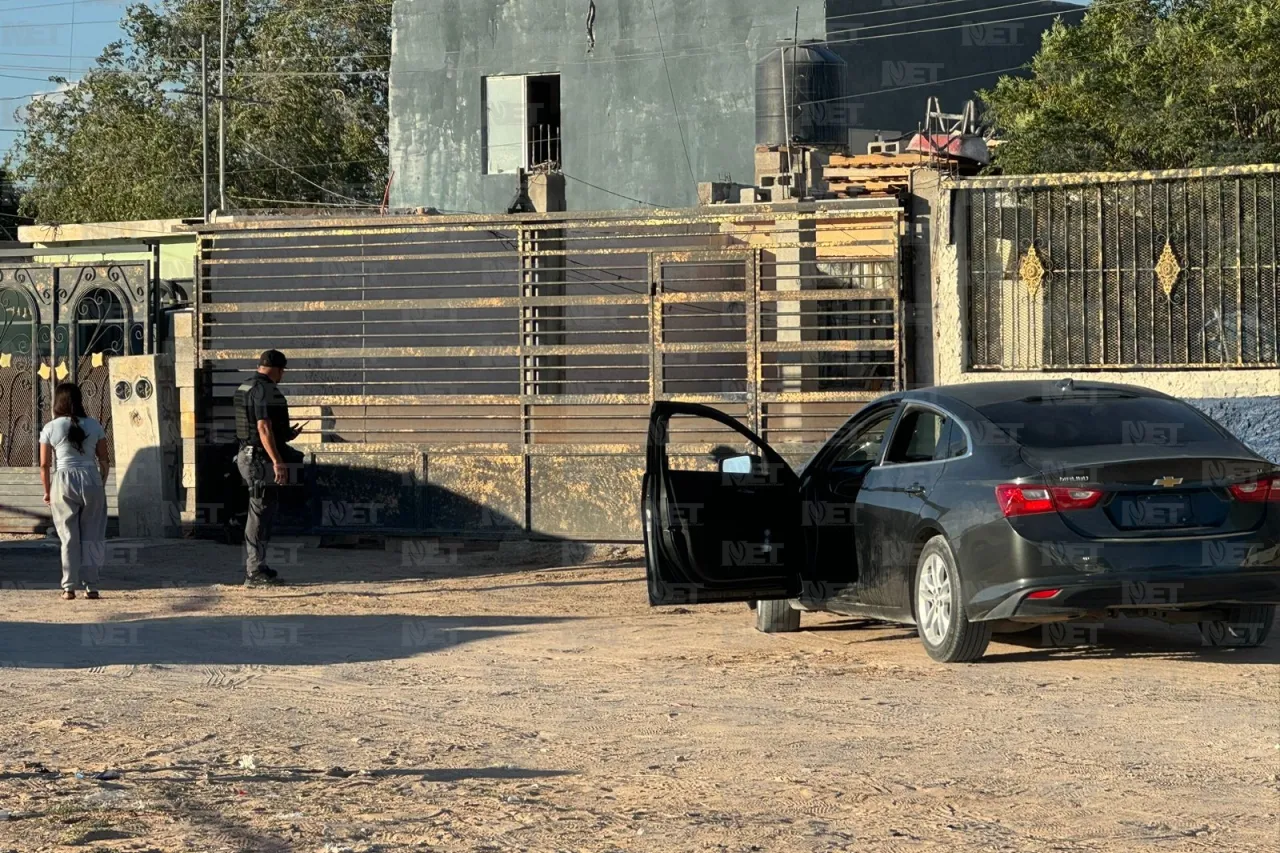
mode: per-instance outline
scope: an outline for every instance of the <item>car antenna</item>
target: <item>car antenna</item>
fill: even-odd
[[[1068,377],[1059,381],[1058,386],[1058,390],[1063,393],[1071,393],[1074,389],[1073,379]]]

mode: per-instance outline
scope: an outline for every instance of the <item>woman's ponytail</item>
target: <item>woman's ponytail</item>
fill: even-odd
[[[84,443],[87,439],[87,433],[81,425],[79,419],[87,416],[83,403],[81,389],[75,383],[64,383],[57,386],[55,391],[54,410],[55,417],[70,417],[71,425],[68,434],[68,439],[76,448],[77,452],[84,454]]]
[[[83,427],[80,425],[78,416],[73,414],[71,416],[71,425],[68,434],[68,439],[75,447],[77,452],[84,454],[84,442],[87,438],[87,434]]]

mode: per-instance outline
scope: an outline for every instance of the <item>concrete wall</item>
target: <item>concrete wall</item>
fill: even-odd
[[[393,206],[434,206],[447,211],[504,212],[516,189],[515,175],[482,175],[482,78],[489,75],[560,73],[564,170],[569,176],[567,200],[569,210],[629,208],[639,206],[622,195],[666,206],[691,206],[697,204],[696,182],[727,176],[743,182],[753,179],[754,109],[754,67],[758,57],[780,38],[794,35],[796,4],[801,7],[801,38],[824,37],[824,0],[781,4],[768,0],[656,0],[657,17],[693,170],[686,163],[650,0],[601,0],[597,5],[595,50],[587,54],[586,0],[402,0],[395,4],[390,91],[390,133]],[[611,190],[615,195],[593,188],[583,181]]]
[[[832,48],[848,63],[850,87],[846,111],[853,146],[864,145],[878,130],[888,136],[916,131],[925,118],[927,97],[936,95],[944,112],[958,113],[978,90],[992,87],[1001,75],[1026,64],[1038,52],[1043,34],[1059,14],[1067,21],[1079,21],[1085,7],[1067,1],[1017,4],[977,0],[828,0],[828,37]]]
[[[1262,396],[1195,399],[1187,400],[1239,437],[1256,452],[1280,465],[1280,430],[1276,425],[1280,418],[1280,396]]]
[[[917,181],[918,193],[911,209],[927,213],[933,236],[930,242],[932,249],[926,256],[917,255],[909,290],[917,301],[928,300],[931,323],[928,334],[931,362],[917,364],[916,386],[997,380],[1037,380],[1069,377],[1082,381],[1110,381],[1148,387],[1191,402],[1224,425],[1260,454],[1280,463],[1280,371],[1273,369],[1178,370],[1020,371],[967,371],[967,282],[961,272],[968,264],[965,254],[963,193],[956,193],[946,181],[940,182]]]

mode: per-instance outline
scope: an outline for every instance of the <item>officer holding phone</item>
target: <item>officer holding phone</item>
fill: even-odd
[[[266,555],[279,502],[279,487],[298,483],[303,454],[286,445],[301,433],[302,426],[290,424],[288,404],[279,387],[287,362],[285,355],[275,349],[261,353],[257,372],[236,389],[234,401],[237,435],[240,446],[236,459],[238,469],[249,490],[249,510],[245,530],[246,562],[246,588],[280,584],[279,574],[266,563]]]

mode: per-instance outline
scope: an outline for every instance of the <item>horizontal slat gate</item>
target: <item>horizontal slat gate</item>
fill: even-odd
[[[209,229],[202,235],[199,310],[201,359],[209,370],[198,503],[235,505],[216,485],[241,488],[220,473],[227,455],[209,447],[232,440],[230,397],[262,348],[279,348],[291,359],[284,386],[297,420],[313,421],[301,444],[311,462],[314,499],[303,526],[329,530],[635,541],[640,537],[637,506],[649,407],[655,399],[701,400],[741,418],[792,459],[801,461],[866,400],[900,386],[902,374],[898,292],[900,210],[844,203],[789,221],[755,210],[507,217],[480,222],[460,217],[355,220],[307,225],[267,221]],[[705,458],[715,443],[692,434],[678,452]]]
[[[8,533],[45,533],[52,524],[50,509],[43,501],[43,488],[38,467],[23,467],[19,468],[0,468],[0,531]],[[114,521],[118,514],[116,475],[113,470],[107,481],[107,504],[109,520]]]

